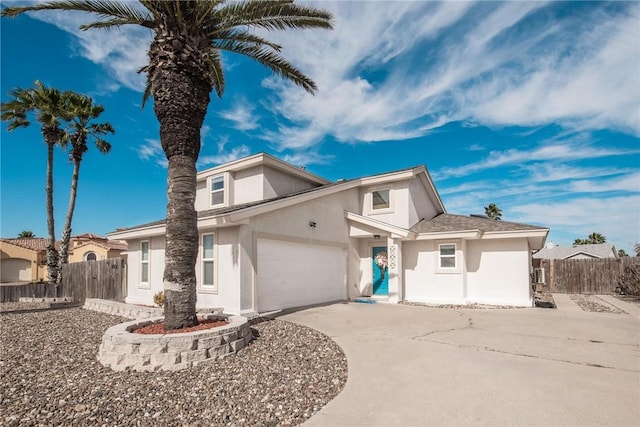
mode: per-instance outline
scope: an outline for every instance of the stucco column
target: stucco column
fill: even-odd
[[[388,259],[388,272],[389,276],[388,280],[389,292],[389,302],[396,303],[403,300],[402,260],[401,255],[402,245],[401,247],[402,242],[398,240],[388,237],[387,241]]]

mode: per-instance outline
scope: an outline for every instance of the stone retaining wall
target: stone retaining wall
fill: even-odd
[[[86,309],[113,315],[115,315],[132,319],[145,319],[158,317],[164,314],[162,308],[128,304],[115,301],[100,299],[86,299],[83,308]]]
[[[110,328],[105,332],[99,352],[98,359],[102,364],[116,371],[122,371],[128,369],[139,371],[178,370],[190,367],[209,360],[213,360],[236,352],[248,344],[252,338],[252,333],[246,318],[241,316],[232,316],[221,314],[202,315],[202,319],[220,320],[225,319],[229,322],[226,326],[192,332],[159,335],[145,334],[133,334],[132,330],[164,319],[160,318],[145,320],[137,320],[116,325]]]

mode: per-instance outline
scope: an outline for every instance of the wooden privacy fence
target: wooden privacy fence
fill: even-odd
[[[98,261],[89,261],[67,264],[63,266],[62,273],[62,297],[70,298],[78,302],[83,302],[88,298],[96,298],[124,302],[126,295],[126,263],[120,258],[111,258]]]
[[[35,283],[31,283],[16,285],[17,284],[0,285],[0,302],[12,302],[19,301],[19,299],[23,297],[34,298],[52,298],[56,297],[55,285],[50,285],[45,282],[39,282]]]
[[[621,258],[588,259],[546,260],[540,260],[540,268],[544,269],[544,280],[548,292],[584,294],[611,294],[618,285],[618,280],[624,272],[624,268],[629,265],[640,266],[640,257],[623,257]]]

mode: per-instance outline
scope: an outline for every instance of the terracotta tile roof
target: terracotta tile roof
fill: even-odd
[[[418,233],[452,232],[457,231],[479,230],[483,232],[516,231],[525,230],[542,230],[547,229],[544,227],[512,222],[492,220],[494,219],[450,214],[441,214],[429,220],[423,219],[412,227],[410,231]]]
[[[74,251],[78,249],[91,244],[105,249],[112,250],[116,250],[125,251],[128,249],[128,245],[125,241],[117,240],[108,240],[106,239],[102,241],[98,240],[89,240],[80,244],[72,249]]]
[[[71,238],[72,240],[77,239],[99,240],[108,240],[104,237],[91,233],[85,233],[80,235],[72,236]]]
[[[0,238],[0,241],[15,245],[24,248],[36,251],[46,251],[47,247],[50,243],[50,239],[42,238]],[[59,249],[59,241],[56,241],[55,244],[56,249]]]

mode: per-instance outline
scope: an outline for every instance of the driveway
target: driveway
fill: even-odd
[[[568,426],[601,425],[636,426],[640,417],[640,311],[637,306],[623,302],[615,303],[631,314],[614,314],[581,311],[566,295],[555,299],[559,309],[500,309],[486,310],[429,308],[398,305],[346,303],[306,309],[282,315],[282,319],[309,326],[326,334],[341,346],[348,360],[349,376],[344,390],[304,425],[310,426],[368,426],[549,425]]]

